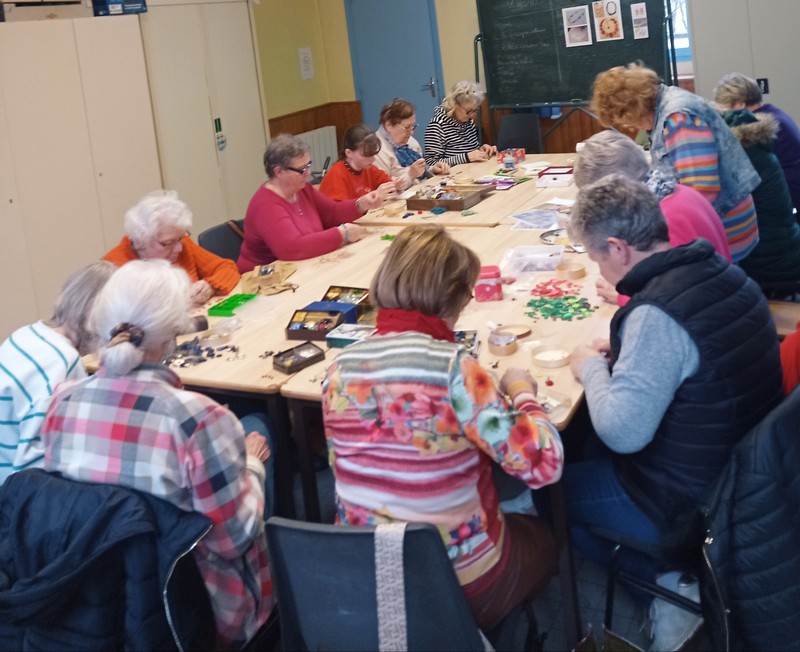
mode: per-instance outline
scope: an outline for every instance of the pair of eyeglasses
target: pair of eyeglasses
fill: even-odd
[[[180,238],[164,241],[157,241],[157,244],[165,249],[173,249],[177,244],[181,242],[183,238],[189,236],[190,234],[187,230]]]
[[[465,113],[468,117],[475,115],[477,113],[478,109],[477,107],[469,110],[462,107]]]
[[[310,160],[306,165],[300,168],[289,166],[285,166],[285,169],[290,170],[294,172],[302,175],[310,172],[312,167],[313,161]]]
[[[403,130],[407,132],[412,132],[416,130],[418,126],[419,125],[415,123],[415,124],[407,126],[400,125]]]

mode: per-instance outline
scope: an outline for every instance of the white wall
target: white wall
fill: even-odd
[[[731,72],[739,72],[757,78],[765,77],[769,79],[770,93],[763,99],[782,108],[800,122],[800,49],[797,42],[800,23],[800,0],[689,0],[690,29],[695,67],[696,93],[711,99],[714,87],[722,75]]]

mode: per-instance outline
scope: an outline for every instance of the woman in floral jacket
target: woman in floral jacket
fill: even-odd
[[[332,365],[323,386],[323,411],[332,467],[335,473],[339,523],[357,525],[403,521],[432,523],[438,527],[479,626],[487,630],[497,625],[516,605],[540,592],[556,572],[556,550],[551,530],[543,520],[531,516],[501,513],[492,477],[493,462],[534,489],[555,482],[562,475],[563,451],[559,435],[535,399],[536,383],[526,371],[511,368],[502,378],[499,390],[490,376],[454,339],[453,326],[469,300],[481,266],[475,253],[452,239],[440,226],[425,225],[406,228],[393,242],[372,283],[370,298],[379,309],[376,336],[346,348]]]

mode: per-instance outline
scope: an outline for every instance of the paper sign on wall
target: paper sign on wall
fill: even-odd
[[[314,75],[312,52],[311,47],[307,47],[303,48],[299,48],[299,56],[301,79],[304,80],[308,80],[313,79]]]

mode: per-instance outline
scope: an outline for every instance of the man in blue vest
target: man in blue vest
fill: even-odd
[[[584,386],[590,417],[601,446],[600,455],[564,468],[564,484],[575,545],[600,562],[608,559],[610,546],[588,530],[598,525],[644,543],[664,545],[666,536],[682,526],[704,501],[705,494],[729,458],[733,446],[783,398],[777,334],[762,292],[739,267],[726,263],[703,238],[673,249],[669,246],[667,226],[656,197],[645,185],[616,174],[581,189],[571,215],[570,236],[583,244],[605,280],[632,299],[617,312],[610,325],[610,340],[578,345],[572,356],[571,369]],[[654,649],[674,649],[677,625],[656,617]],[[697,588],[679,588],[680,572],[661,575],[657,580],[694,598]],[[665,569],[652,562],[630,569],[650,576]]]

